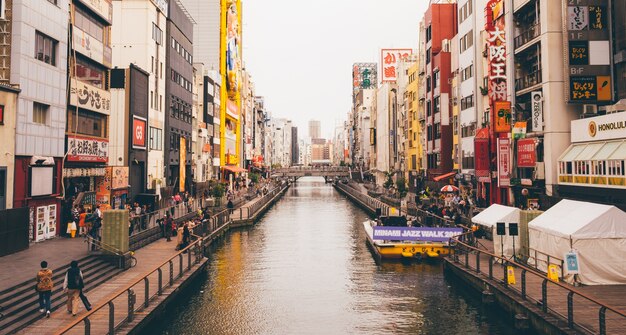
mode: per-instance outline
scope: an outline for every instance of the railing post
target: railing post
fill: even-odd
[[[476,254],[476,272],[479,273],[480,273],[480,251],[477,251]]]
[[[160,296],[162,293],[162,270],[160,267],[157,269],[158,273],[158,295]]]
[[[115,309],[113,301],[109,301],[108,303],[109,311],[109,335],[114,335],[115,319]]]
[[[183,257],[181,253],[178,254],[179,258],[179,273],[178,277],[182,277],[183,273]]]
[[[135,296],[134,292],[132,289],[128,289],[127,291],[128,295],[128,321],[131,322],[133,321],[134,317],[134,312]]]
[[[606,309],[608,309],[604,306],[602,306],[599,311],[599,325],[600,335],[606,335]]]
[[[91,328],[91,324],[89,319],[87,318],[86,317],[83,321],[85,325],[84,326],[85,331],[85,335],[90,335]]]
[[[465,267],[468,268],[469,268],[469,250],[466,250],[465,253]]]
[[[568,318],[568,326],[569,328],[573,328],[574,322],[574,317],[573,302],[573,298],[574,292],[570,291],[568,294],[567,298]]]
[[[508,275],[507,266],[508,262],[504,260],[503,261],[503,283],[505,287],[508,287],[508,280],[507,273]]]
[[[144,277],[144,287],[145,291],[144,296],[145,294],[144,301],[144,307],[146,307],[147,308],[149,304],[149,297],[150,299],[149,292],[149,281],[148,277]]]
[[[169,262],[169,285],[172,286],[173,284],[173,262],[171,259]]]
[[[192,248],[188,248],[187,251],[188,261],[188,265],[187,270],[190,270],[191,268],[191,258]]]
[[[526,274],[527,270],[526,269],[522,269],[521,278],[521,294],[523,299],[525,300],[526,298]]]
[[[493,279],[493,256],[490,255],[489,262],[489,279]]]
[[[547,293],[547,285],[548,279],[544,279],[542,283],[542,311],[545,313],[547,313],[548,308]]]

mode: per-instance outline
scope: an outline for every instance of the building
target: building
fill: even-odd
[[[257,163],[254,165],[258,168],[263,167],[263,163],[266,159],[265,144],[265,138],[267,116],[264,104],[264,98],[261,96],[255,96],[254,99],[253,128],[252,135],[253,155],[253,161]]]
[[[111,170],[107,168],[109,161],[109,120],[111,113],[111,95],[109,87],[110,70],[112,61],[111,42],[112,6],[111,2],[103,2],[103,6],[94,6],[91,2],[85,1],[73,0],[70,7],[71,25],[69,47],[69,103],[66,110],[67,125],[66,134],[66,157],[63,172],[63,183],[65,190],[62,217],[64,222],[71,220],[71,211],[74,205],[80,205],[88,209],[94,209],[98,205],[108,209],[111,205],[110,174]]]
[[[321,138],[321,124],[319,120],[310,120],[308,124],[309,129],[309,137],[312,139],[316,139]]]
[[[241,98],[241,107],[242,115],[241,130],[242,137],[240,150],[243,154],[241,157],[241,166],[248,169],[252,163],[254,157],[253,150],[253,128],[254,124],[253,120],[254,116],[254,100],[255,96],[254,91],[254,84],[252,80],[252,77],[249,72],[244,69],[242,72],[243,76]]]
[[[220,98],[222,82],[221,77],[217,71],[210,69],[205,77],[205,92],[207,128],[213,148],[211,153],[213,170],[212,178],[217,179],[221,179],[221,140],[221,117],[220,113],[221,109],[221,102]]]
[[[370,117],[374,107],[376,90],[371,88],[359,90],[355,97],[354,107],[352,113],[352,126],[354,130],[352,137],[352,161],[353,165],[360,167],[365,171],[369,169],[370,165],[369,159],[370,147],[370,130],[371,126]]]
[[[404,167],[405,177],[411,192],[417,193],[418,181],[420,181],[421,171],[421,160],[418,158],[422,156],[421,136],[420,127],[418,119],[419,110],[418,109],[418,79],[419,64],[416,60],[408,69],[408,78],[407,87],[405,92],[406,98],[406,113],[405,117],[406,121],[405,156],[405,163]]]
[[[10,76],[2,80],[12,85],[18,85],[21,90],[18,99],[16,112],[15,151],[15,169],[13,189],[13,208],[29,207],[33,218],[31,240],[38,241],[56,236],[63,231],[60,198],[64,197],[62,179],[63,158],[66,154],[65,143],[67,100],[67,65],[69,5],[67,0],[56,1],[16,2],[6,2],[10,7],[11,19]]]
[[[221,32],[220,28],[221,12],[221,3],[227,1],[223,0],[178,0],[182,5],[189,12],[196,22],[193,26],[193,40],[194,50],[193,54],[194,62],[202,63],[208,71],[212,70],[219,71],[220,67],[220,62]]]
[[[289,167],[292,163],[291,159],[292,155],[291,142],[291,133],[292,125],[291,121],[283,118],[270,118],[268,125],[268,131],[269,139],[266,139],[266,145],[270,145],[266,150],[267,153],[269,149],[270,161],[271,166]]]
[[[133,64],[149,73],[148,90],[149,94],[148,117],[148,134],[163,133],[162,137],[155,137],[154,142],[155,146],[165,149],[166,138],[170,140],[165,133],[165,117],[168,113],[169,108],[165,106],[166,90],[166,80],[171,75],[166,73],[166,48],[170,45],[166,38],[168,7],[166,2],[153,2],[149,0],[130,0],[126,1],[113,1],[113,21],[126,23],[112,26],[112,41],[113,67],[126,68]],[[160,191],[166,187],[164,150],[148,150],[146,170],[147,181],[145,193],[168,195]],[[134,171],[144,170],[141,166]],[[155,143],[162,140],[164,143]],[[131,167],[131,179],[133,172]]]
[[[426,108],[425,125],[426,144],[424,148],[426,156],[426,171],[428,179],[438,181],[450,175],[453,167],[452,156],[452,128],[451,124],[452,112],[449,104],[451,89],[451,62],[450,41],[456,34],[457,28],[456,9],[456,3],[431,3],[425,14],[420,27],[420,40],[425,42],[425,51],[424,58],[420,63],[421,70],[425,77],[425,104]]]
[[[191,163],[192,159],[192,130],[193,62],[193,26],[195,22],[184,7],[177,1],[170,1],[167,19],[165,44],[166,49],[165,68],[166,77],[165,84],[165,122],[164,126],[165,132],[165,172],[168,188],[175,192],[191,191],[193,182]]]
[[[299,163],[300,157],[299,153],[298,128],[296,127],[292,127],[291,130],[291,161],[292,165],[298,165]]]
[[[7,84],[0,84],[0,138],[3,138],[0,142],[0,211],[13,208],[13,191],[15,168],[15,138],[17,111],[18,97],[20,90]]]
[[[194,63],[194,70],[193,99],[192,110],[192,140],[193,144],[192,173],[194,180],[196,194],[203,194],[208,187],[208,181],[213,177],[213,165],[212,161],[213,145],[213,117],[212,102],[209,102],[208,96],[214,94],[214,86],[212,81],[210,83],[203,64],[198,63]]]

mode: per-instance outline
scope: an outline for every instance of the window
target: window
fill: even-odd
[[[453,117],[453,133],[454,135],[458,135],[458,116],[456,115],[454,116]]]
[[[427,77],[426,80],[426,92],[430,92],[431,90],[431,85],[432,85],[431,81],[431,77]]]
[[[6,193],[6,175],[7,173],[6,168],[0,168],[0,197],[5,197]],[[4,203],[0,203],[0,206],[4,206]],[[0,207],[0,209],[3,209],[5,207]]]
[[[464,110],[470,108],[474,106],[473,95],[471,95],[461,99],[461,110]]]
[[[474,123],[469,124],[471,125],[466,125],[461,127],[461,136],[464,137],[468,137],[475,136],[475,129],[476,127]]]
[[[439,96],[434,98],[434,114],[440,112],[440,98]]]
[[[151,56],[151,73],[154,73],[154,68],[155,60],[154,56]]]
[[[107,124],[108,119],[106,115],[82,110],[79,110],[78,114],[78,118],[76,121],[76,113],[75,108],[71,110],[68,110],[67,117],[67,132],[97,137],[106,138],[108,133]]]
[[[434,71],[433,84],[433,88],[437,88],[439,84],[440,74],[439,70],[438,72],[437,70],[435,73]]]
[[[158,128],[152,127],[150,127],[149,136],[149,148],[152,150],[159,150],[159,151],[163,150],[162,145],[163,140],[162,138],[163,130]]]
[[[462,168],[465,169],[474,169],[475,167],[474,162],[474,158],[473,156],[469,156],[467,157],[463,157],[462,160]]]
[[[104,25],[92,17],[91,15],[87,14],[82,10],[74,6],[75,10],[74,21],[75,26],[79,28],[97,40],[101,42],[105,42],[104,44],[108,45],[107,41],[105,41],[104,36],[105,29]]]
[[[433,130],[432,125],[428,125],[427,128],[427,140],[430,141],[433,139]]]
[[[464,81],[469,79],[473,77],[473,65],[470,65],[462,70],[461,71],[461,81]]]
[[[42,103],[34,102],[33,105],[33,123],[43,124],[46,125],[48,120],[48,117],[50,106]]]
[[[426,37],[426,42],[430,41],[432,38],[432,27],[430,26],[429,25],[426,29],[426,33],[425,31]]]
[[[431,48],[428,48],[426,52],[426,64],[429,64],[431,59]]]
[[[441,127],[440,123],[435,123],[433,127],[434,137],[434,139],[440,139],[441,137]]]
[[[161,29],[154,23],[153,22],[152,33],[152,37],[155,42],[159,45],[162,44],[163,33]]]
[[[56,51],[58,43],[57,41],[39,32],[36,32],[35,41],[35,58],[46,63],[51,65],[56,66]]]
[[[77,79],[81,81],[91,85],[102,89],[106,89],[106,74],[105,70],[91,63],[81,59],[76,59],[76,71],[75,75]],[[72,71],[74,69],[69,69]]]
[[[460,52],[462,53],[473,46],[473,30],[470,30],[469,32],[462,37],[460,39]]]
[[[154,108],[154,92],[152,91],[150,91],[150,108]]]
[[[432,104],[430,100],[426,103],[427,116],[431,116],[432,114]]]
[[[0,105],[0,125],[3,125],[4,123],[4,105]]]

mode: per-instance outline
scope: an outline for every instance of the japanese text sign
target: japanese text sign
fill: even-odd
[[[69,151],[67,157],[67,161],[76,162],[91,162],[108,163],[108,140],[104,139],[99,139],[87,137],[68,135],[68,145]]]
[[[531,138],[524,139],[519,139],[517,142],[517,167],[528,167],[532,168],[535,167],[536,161],[536,156],[535,139]]]
[[[413,49],[381,49],[381,68],[382,81],[383,83],[388,82],[395,83],[398,77],[397,72],[397,68],[398,64],[401,60],[406,59],[413,53]]]
[[[510,187],[511,169],[511,161],[510,144],[510,140],[506,138],[497,138],[497,159],[498,169],[497,174],[498,178],[498,187]]]

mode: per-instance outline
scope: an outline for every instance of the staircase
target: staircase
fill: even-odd
[[[0,335],[15,333],[29,324],[46,316],[39,312],[38,295],[35,289],[36,279],[35,280],[36,273],[34,273],[33,278],[0,292]],[[124,270],[115,267],[101,257],[91,255],[78,260],[79,266],[83,274],[85,287],[83,291],[88,292]],[[53,270],[53,276],[54,286],[51,299],[51,310],[65,313],[64,308],[58,308],[65,305],[66,301],[66,297],[63,293],[63,283],[66,272],[70,264],[66,265]]]

